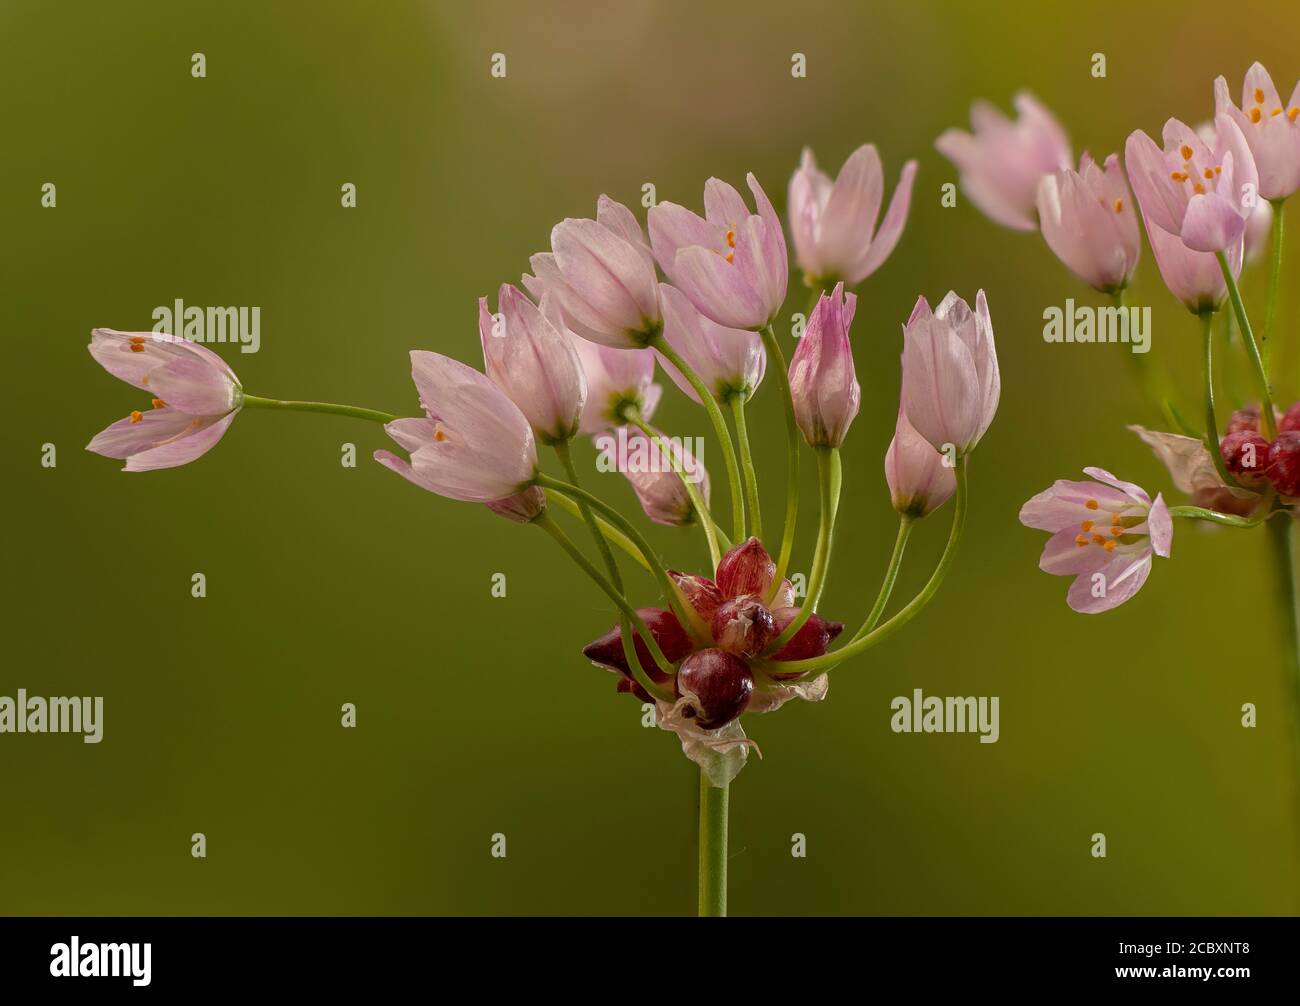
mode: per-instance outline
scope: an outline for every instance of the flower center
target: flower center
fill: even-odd
[[[1113,509],[1109,507],[1103,509],[1097,499],[1088,499],[1084,505],[1088,510],[1100,511],[1101,520],[1085,519],[1080,522],[1080,532],[1074,539],[1077,548],[1084,548],[1093,545],[1100,547],[1109,553],[1114,552],[1129,529],[1146,521],[1146,511],[1131,513],[1125,516],[1125,510],[1140,510],[1137,504],[1121,505]],[[1108,521],[1102,514],[1109,513]],[[1136,540],[1137,535],[1129,541]]]

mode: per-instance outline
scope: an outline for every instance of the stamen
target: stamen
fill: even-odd
[[[1193,156],[1193,149],[1188,145],[1185,144],[1180,147],[1180,154],[1185,161],[1190,161]]]
[[[143,345],[146,341],[145,337],[141,336],[131,336],[129,342],[133,345]]]
[[[145,352],[145,347],[141,344],[133,342],[129,347],[131,352],[136,353]]]
[[[734,260],[734,252],[728,252],[724,257],[728,263],[732,263]]]
[[[440,428],[435,430],[434,438],[436,442],[444,442],[446,439],[446,435],[444,431]]]
[[[143,417],[143,413],[137,410],[133,410],[130,415],[130,421],[132,425],[141,421]]]
[[[1076,536],[1075,541],[1077,547],[1086,547],[1089,543],[1089,539],[1087,535],[1081,534]]]
[[[1182,182],[1187,180],[1189,176],[1183,172],[1175,171],[1170,174],[1170,180],[1177,182]]]
[[[1193,190],[1195,194],[1204,194],[1206,190],[1204,185],[1198,181],[1193,184]]]
[[[1124,534],[1125,530],[1122,526],[1112,526],[1111,530],[1111,534],[1116,537],[1118,537]]]
[[[1123,519],[1120,514],[1117,512],[1112,514],[1111,523],[1112,526],[1117,526],[1123,523]]]
[[[730,229],[726,233],[726,242],[729,248],[735,248],[735,231]]]
[[[1109,540],[1104,543],[1103,547],[1105,551],[1109,552],[1113,552],[1117,546],[1117,542],[1113,540]]]
[[[167,403],[163,400],[158,398],[152,398],[152,407],[155,409],[166,407]]]
[[[1092,542],[1099,545],[1103,545],[1107,544],[1107,539],[1105,539],[1103,535],[1099,534],[1093,534],[1092,538]]]
[[[1085,508],[1092,510],[1096,510],[1099,508],[1099,504],[1097,500],[1093,499],[1090,499],[1085,502]]]
[[[1260,107],[1255,107],[1250,110],[1249,116],[1251,123],[1259,123],[1262,117],[1262,113]]]
[[[1298,116],[1300,116],[1300,106],[1292,106],[1287,113],[1287,117],[1292,123],[1296,122]]]
[[[141,384],[148,387],[149,381],[149,377],[146,373],[141,379]]]
[[[1257,104],[1262,104],[1265,99],[1265,94],[1261,88],[1256,88],[1254,91],[1254,99]]]
[[[1222,166],[1215,166],[1214,171],[1216,176],[1220,175],[1222,171]]]
[[[1085,520],[1081,522],[1081,530],[1084,532],[1088,532],[1092,529],[1095,524],[1095,522],[1091,520]]]
[[[1113,205],[1114,212],[1118,214],[1122,212],[1124,203],[1122,198],[1116,198]]]
[[[1212,180],[1215,174],[1213,170],[1209,168],[1206,168],[1203,173],[1204,178],[1208,180]]]

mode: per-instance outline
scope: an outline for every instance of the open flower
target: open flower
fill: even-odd
[[[949,292],[933,313],[924,297],[920,297],[904,329],[904,348],[902,356],[902,405],[910,423],[936,450],[943,451],[950,445],[961,455],[973,449],[993,420],[1000,398],[1000,374],[985,293],[978,291],[975,312],[954,292]]]
[[[520,520],[529,520],[544,507],[544,495],[532,485],[537,468],[536,446],[531,428],[524,414],[487,376],[456,360],[433,352],[411,351],[412,375],[426,417],[400,419],[386,424],[385,430],[410,456],[409,462],[385,450],[375,451],[374,459],[426,490],[452,499],[492,504],[495,512]]]
[[[86,448],[103,456],[126,460],[125,471],[139,472],[180,466],[201,457],[220,440],[241,408],[242,390],[237,378],[220,357],[202,345],[164,333],[118,331],[94,328],[88,351],[112,375],[151,395],[151,409],[131,411],[130,415],[106,428],[94,437]]]
[[[1227,297],[1227,286],[1215,254],[1189,249],[1179,237],[1163,230],[1144,217],[1144,225],[1157,267],[1166,286],[1193,314],[1219,309]],[[1244,240],[1240,240],[1226,251],[1226,255],[1231,272],[1238,278],[1242,267]]]
[[[1240,108],[1232,102],[1226,78],[1219,76],[1214,84],[1216,115],[1226,115],[1238,126],[1251,151],[1258,172],[1259,194],[1268,200],[1285,199],[1300,189],[1300,82],[1296,86],[1285,106],[1267,70],[1256,61],[1245,74]]]
[[[1137,214],[1117,156],[1112,154],[1100,168],[1086,152],[1081,158],[1079,170],[1066,169],[1044,176],[1039,185],[1037,205],[1041,231],[1048,245],[1061,261],[1079,277],[1101,292],[1113,292],[1126,287],[1136,268],[1140,251],[1140,235]]]
[[[709,478],[703,464],[678,439],[663,437],[668,447],[667,452],[640,429],[633,427],[620,427],[617,431],[600,435],[595,438],[596,447],[605,455],[604,465],[623,474],[631,485],[646,515],[654,522],[671,526],[687,526],[699,519],[682,479],[673,467],[675,461],[687,478],[696,486],[707,506],[710,496]]]
[[[1239,126],[1224,113],[1215,118],[1216,144],[1208,146],[1196,131],[1174,118],[1167,121],[1162,132],[1163,150],[1144,132],[1136,129],[1126,141],[1125,160],[1132,189],[1148,224],[1180,238],[1189,249],[1205,252],[1227,251],[1241,240],[1258,197],[1258,179],[1254,159]]]
[[[944,504],[956,490],[956,478],[954,470],[944,463],[944,457],[912,427],[900,404],[896,424],[896,431],[887,451],[884,466],[894,508],[902,515],[913,518],[922,518]]]
[[[567,218],[553,228],[551,236],[552,252],[533,255],[530,260],[535,276],[534,284],[528,287],[540,300],[542,288],[554,298],[569,328],[584,339],[612,347],[641,347],[659,332],[662,323],[654,261],[635,216],[623,205],[602,194],[598,202],[596,220]]]
[[[775,578],[775,563],[757,538],[751,538],[730,550],[719,562],[715,580],[671,572],[682,593],[709,627],[712,638],[693,642],[670,610],[647,608],[638,611],[667,660],[675,665],[674,675],[665,674],[654,663],[638,633],[633,635],[639,662],[651,679],[675,693],[673,702],[657,700],[657,726],[677,734],[687,757],[699,764],[713,785],[724,786],[740,771],[753,744],[746,736],[738,718],[745,712],[770,712],[794,697],[819,702],[828,690],[825,674],[811,681],[785,681],[779,670],[781,662],[821,656],[844,627],[813,614],[797,634],[776,653],[759,660],[756,655],[791,622],[797,613],[787,581],[776,592],[772,608],[763,601]],[[617,626],[584,648],[583,653],[594,664],[619,674],[618,692],[631,692],[646,703],[652,699],[632,677]]]
[[[818,168],[811,148],[804,147],[800,166],[790,178],[788,212],[796,259],[810,285],[842,279],[852,286],[862,282],[884,263],[900,239],[907,217],[917,164],[913,159],[905,163],[888,209],[877,231],[877,218],[883,198],[884,179],[880,157],[874,145],[866,144],[853,151],[834,181]]]
[[[807,442],[813,446],[840,447],[860,407],[861,395],[848,334],[856,309],[856,296],[851,293],[845,295],[842,282],[829,294],[821,294],[793,356],[789,368],[789,381],[796,421]]]
[[[718,324],[700,313],[685,295],[668,284],[661,284],[664,324],[664,339],[687,363],[718,398],[725,401],[731,395],[741,395],[750,399],[765,374],[766,354],[760,337],[752,331],[730,328]],[[681,390],[696,403],[700,398],[692,386],[669,360],[660,355],[659,363]]]
[[[522,411],[538,437],[547,443],[567,441],[578,431],[587,393],[586,382],[580,361],[569,336],[554,326],[533,303],[511,284],[502,284],[498,297],[499,316],[492,315],[486,297],[479,300],[479,324],[486,374]]]
[[[1066,597],[1071,609],[1083,613],[1098,613],[1115,607],[1134,596],[1148,577],[1154,555],[1169,557],[1172,537],[1172,518],[1160,494],[1153,500],[1137,485],[1119,480],[1100,468],[1090,467],[1083,470],[1093,481],[1060,481],[1025,503],[1018,517],[1025,526],[1052,533],[1040,560],[1040,568],[1049,573],[1075,577]]]
[[[709,179],[704,189],[705,217],[670,202],[660,202],[648,212],[648,229],[654,256],[671,282],[709,319],[728,328],[756,330],[768,324],[779,312],[787,294],[788,260],[782,225],[765,193],[752,173],[746,177],[758,211],[752,214],[735,188],[716,178]]]
[[[1042,176],[1070,168],[1073,160],[1068,135],[1049,111],[1028,94],[1021,92],[1013,101],[1020,116],[1014,122],[989,102],[977,101],[970,110],[973,134],[957,129],[948,129],[936,140],[935,147],[959,169],[963,189],[975,205],[995,222],[1017,230],[1030,231],[1036,228],[1035,210],[1039,184]]]

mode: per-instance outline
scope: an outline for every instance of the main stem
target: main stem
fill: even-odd
[[[292,411],[343,415],[386,424],[395,421],[399,417],[385,412],[358,407],[331,403],[304,401],[280,400],[251,395],[243,393],[241,401],[243,407],[287,410]]]
[[[699,798],[698,875],[698,916],[703,917],[725,917],[727,913],[727,858],[729,802],[729,786],[715,787],[710,783],[705,773],[701,769]]]
[[[1288,514],[1283,514],[1269,522],[1277,579],[1276,595],[1284,628],[1285,651],[1283,661],[1285,689],[1292,697],[1293,741],[1298,770],[1300,770],[1300,612],[1297,608],[1297,581],[1293,548],[1294,518]],[[1300,776],[1295,784],[1300,787]],[[1300,800],[1300,788],[1296,797]]]

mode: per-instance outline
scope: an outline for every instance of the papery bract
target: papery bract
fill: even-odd
[[[1265,501],[1259,494],[1228,486],[1222,481],[1212,458],[1201,439],[1170,433],[1150,430],[1138,425],[1131,425],[1127,428],[1138,435],[1153,451],[1156,456],[1167,469],[1176,488],[1189,497],[1191,504],[1245,517],[1258,509]]]
[[[856,374],[848,331],[855,313],[857,296],[843,292],[843,283],[839,283],[830,294],[821,294],[789,365],[789,382],[796,421],[807,442],[814,447],[840,447],[860,407],[861,393]]]
[[[826,285],[839,279],[856,286],[882,265],[898,242],[906,222],[917,161],[906,161],[886,214],[877,230],[876,223],[883,197],[884,181],[880,157],[874,145],[866,144],[853,151],[834,180],[818,169],[811,148],[804,147],[800,167],[794,172],[789,185],[788,215],[797,261],[808,282]]]
[[[648,212],[648,229],[654,256],[674,287],[681,291],[706,317],[728,328],[757,330],[776,318],[785,300],[788,280],[788,256],[780,221],[756,178],[751,173],[746,178],[758,211],[751,213],[736,188],[714,177],[705,184],[705,217],[670,202],[660,202]]]
[[[105,457],[126,460],[125,471],[140,472],[180,466],[201,457],[220,440],[239,411],[243,392],[233,372],[212,350],[178,336],[149,332],[125,332],[103,328],[93,329],[89,352],[111,375],[153,395],[149,411],[138,410],[98,433],[86,448]]]
[[[1043,177],[1038,190],[1037,203],[1040,228],[1046,242],[1059,259],[1078,276],[1093,287],[1104,292],[1112,292],[1126,287],[1136,268],[1140,251],[1140,234],[1137,214],[1117,156],[1111,155],[1101,168],[1085,153],[1081,159],[1079,170],[1066,169]]]
[[[956,129],[948,129],[936,141],[935,147],[958,168],[964,190],[975,205],[995,222],[1014,229],[1029,231],[1036,228],[1035,214],[1039,182],[1044,175],[1070,168],[1073,160],[1070,143],[1065,131],[1049,111],[1027,93],[1020,93],[1013,100],[1020,117],[1013,122],[989,102],[976,102],[971,109],[972,134]]]

